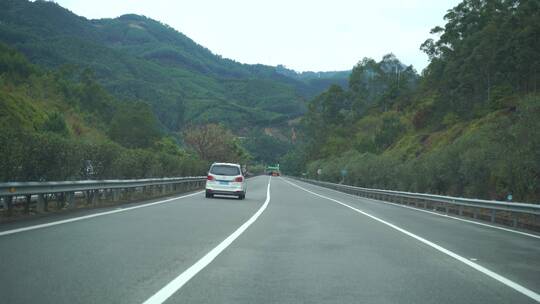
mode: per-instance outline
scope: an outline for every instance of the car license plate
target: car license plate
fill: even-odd
[[[220,181],[220,184],[223,185],[228,185],[228,181]]]

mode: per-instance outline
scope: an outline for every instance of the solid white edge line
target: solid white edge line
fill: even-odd
[[[496,226],[480,222],[476,222],[472,220],[464,219],[449,215],[443,214],[428,210],[424,210],[422,209],[404,205],[397,204],[397,203],[382,201],[371,199],[370,198],[356,197],[376,202],[380,202],[408,209],[427,213],[439,216],[456,220],[473,224],[492,228],[504,231],[518,234],[534,238],[540,239],[540,235],[537,235],[520,231],[515,230],[503,227]],[[349,195],[351,194],[343,193]]]
[[[159,201],[126,208],[116,209],[108,211],[96,213],[84,216],[76,217],[52,222],[19,228],[0,232],[0,236],[3,236],[27,231],[49,227],[64,224],[96,217],[128,211],[136,209],[148,207],[169,202],[175,200],[193,196],[205,192],[204,191],[200,191],[186,195],[181,196]]]
[[[521,293],[526,296],[540,303],[540,295],[533,291],[498,274],[447,249],[395,225],[356,208],[329,197],[313,192],[287,180],[283,179],[286,182],[300,189],[319,197],[332,201],[359,213],[386,225],[427,245],[461,262],[486,275]]]
[[[255,222],[268,206],[270,199],[270,190],[271,176],[268,181],[266,199],[264,203],[252,217],[238,228],[224,240],[191,266],[175,278],[156,293],[146,300],[143,304],[159,304],[165,301],[181,288],[199,272],[207,266],[223,251],[247,229],[251,224]]]
[[[526,236],[535,238],[540,239],[540,235],[537,235],[525,232],[503,227],[491,225],[489,224],[448,215],[436,212],[399,204],[396,203],[373,199],[354,195],[340,191],[308,183],[310,185],[326,190],[330,190],[337,193],[349,196],[358,200],[368,200],[373,202],[393,205],[399,207],[406,208],[412,210],[423,212],[435,215],[460,221],[491,228],[501,230]]]

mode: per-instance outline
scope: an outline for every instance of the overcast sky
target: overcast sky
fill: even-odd
[[[141,14],[168,24],[217,54],[244,63],[281,64],[298,71],[323,71],[351,69],[363,56],[380,60],[384,54],[392,52],[406,64],[412,64],[420,72],[427,64],[427,57],[419,49],[420,44],[430,37],[429,30],[437,25],[444,25],[443,17],[447,10],[457,5],[459,0],[328,0],[324,1],[314,0],[195,0],[191,1],[179,0],[56,0],[56,2],[77,14],[91,19],[102,18],[112,18],[129,13]]]

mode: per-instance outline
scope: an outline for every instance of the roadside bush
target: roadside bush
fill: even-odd
[[[344,181],[348,184],[365,187],[470,197],[504,200],[510,192],[516,201],[540,202],[540,137],[536,134],[540,127],[540,106],[539,97],[531,96],[521,100],[513,113],[503,110],[491,116],[470,124],[461,135],[451,142],[423,152],[416,157],[400,158],[398,154],[384,153],[380,154],[362,153],[354,149],[330,158],[311,161],[307,166],[309,177],[334,182],[341,182],[341,169],[346,169],[348,173]],[[320,167],[322,174],[318,177],[316,173]]]
[[[0,162],[0,181],[46,181],[91,179],[125,179],[159,177],[167,177],[189,175],[203,175],[207,167],[207,163],[192,156],[187,155],[170,154],[163,152],[157,152],[147,149],[127,149],[113,142],[89,143],[74,139],[68,139],[52,132],[40,133],[19,132],[7,130],[0,134],[0,155],[5,155]],[[94,169],[90,176],[85,171],[88,160]]]

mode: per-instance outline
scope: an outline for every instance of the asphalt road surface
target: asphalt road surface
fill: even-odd
[[[462,221],[395,205],[352,196],[287,178],[261,176],[248,180],[247,199],[222,198],[206,199],[203,192],[190,193],[171,200],[159,200],[107,209],[94,210],[0,226],[0,303],[384,303],[538,303],[540,299],[540,237]]]

